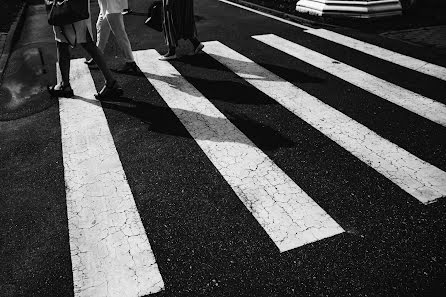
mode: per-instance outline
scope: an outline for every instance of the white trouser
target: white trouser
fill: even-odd
[[[112,32],[119,46],[123,51],[124,57],[127,62],[133,62],[134,58],[129,40],[125,29],[123,17],[121,13],[109,13],[105,15],[100,13],[96,24],[97,32],[97,45],[100,50],[104,52],[107,42],[109,38],[110,32]]]

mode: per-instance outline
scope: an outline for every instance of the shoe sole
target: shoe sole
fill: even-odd
[[[121,97],[124,93],[125,92],[121,89],[117,89],[115,93],[110,95],[111,96],[100,96],[99,94],[95,94],[94,97],[98,100],[102,100],[113,99]]]
[[[53,88],[49,86],[47,86],[47,90],[51,97],[58,98],[62,97],[63,98],[70,98],[74,97],[74,93],[73,90],[72,90],[68,92],[66,91],[56,90]]]
[[[165,61],[173,60],[177,58],[177,56],[175,55],[171,56],[167,56],[169,57],[162,56],[158,58],[158,60]]]

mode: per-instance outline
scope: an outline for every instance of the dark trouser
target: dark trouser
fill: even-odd
[[[81,45],[95,61],[103,75],[107,84],[109,85],[115,81],[111,72],[107,66],[104,58],[102,53],[95,44],[90,35],[87,31],[87,43],[81,43]],[[69,44],[62,42],[57,42],[57,52],[60,72],[61,72],[62,81],[61,81],[64,86],[69,85],[70,80],[69,76],[70,72],[70,57]]]

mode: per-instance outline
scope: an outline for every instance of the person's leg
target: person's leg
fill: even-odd
[[[70,56],[69,47],[67,43],[60,42],[56,42],[57,48],[57,55],[58,65],[60,72],[61,76],[61,80],[57,84],[53,86],[48,86],[48,90],[51,95],[57,97],[71,97],[74,95],[72,89],[70,85]]]
[[[97,39],[96,44],[99,49],[103,54],[109,38],[110,32],[110,26],[105,16],[105,11],[103,12],[104,8],[100,5],[101,10],[100,11],[96,24],[96,31],[97,29],[96,35]],[[92,58],[88,59],[85,63],[90,66],[96,65],[96,61],[91,57]]]
[[[128,36],[125,30],[125,27],[123,19],[123,15],[120,13],[114,13],[112,14],[107,15],[108,22],[109,20],[111,30],[114,35],[117,42],[119,46],[122,50],[124,54],[125,64],[117,69],[112,70],[119,73],[138,73],[139,70],[135,62],[134,56],[133,54]]]
[[[174,26],[172,10],[172,3],[169,7],[167,4],[167,0],[163,0],[163,15],[164,19],[163,26],[163,31],[166,43],[168,47],[168,52],[159,58],[161,60],[166,60],[175,59],[176,57],[176,49],[178,41],[176,39]]]
[[[114,35],[119,46],[122,49],[124,56],[126,62],[134,62],[134,58],[129,40],[125,28],[123,17],[122,13],[113,13],[107,15],[107,19],[110,25],[111,30]]]
[[[105,16],[101,13],[100,13],[96,24],[97,34],[97,40],[96,44],[99,49],[103,54],[105,49],[105,48],[108,41],[111,30],[109,20],[108,22],[107,16]]]
[[[66,43],[60,42],[56,42],[57,44],[57,56],[59,67],[59,68],[61,75],[61,80],[58,85],[63,86],[69,86],[70,84],[70,80],[69,76],[70,72],[70,58],[69,45]]]
[[[193,46],[194,55],[195,54],[196,54],[200,52],[204,47],[204,45],[199,41],[197,37],[194,37],[189,39]]]
[[[183,4],[185,5],[185,9],[184,7],[185,12],[184,19],[185,17],[185,22],[184,22],[187,29],[185,29],[185,33],[192,44],[194,50],[194,54],[196,54],[202,50],[204,46],[198,39],[197,36],[197,30],[195,22],[194,13],[193,0],[184,0]]]
[[[107,66],[104,58],[102,53],[95,44],[91,38],[90,34],[87,31],[87,42],[81,44],[82,46],[96,62],[103,75],[105,79],[105,84],[101,91],[95,96],[99,99],[104,99],[122,96],[123,92],[116,80]]]
[[[176,56],[176,47],[171,45],[172,44],[168,44],[168,51],[164,56],[164,57],[175,56]]]
[[[188,40],[192,43],[192,44],[195,49],[200,43],[200,41],[196,38],[198,37],[193,37]]]

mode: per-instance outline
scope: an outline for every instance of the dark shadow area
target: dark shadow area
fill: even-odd
[[[246,137],[238,137],[240,133],[234,133],[234,125],[242,125],[259,132],[262,136],[269,140],[270,148],[285,147],[292,146],[293,142],[285,138],[277,131],[265,126],[261,125],[249,119],[241,117],[237,115],[229,115],[230,121],[225,118],[213,117],[183,109],[173,109],[155,105],[142,101],[145,99],[135,100],[128,98],[122,97],[115,99],[101,102],[102,107],[108,109],[112,109],[129,115],[138,118],[149,126],[149,130],[160,133],[183,137],[192,138],[189,133],[185,134],[183,129],[179,129],[178,120],[175,114],[180,115],[182,119],[194,120],[193,126],[197,129],[197,133],[192,137],[198,140],[203,140],[215,142],[226,142],[241,143],[247,145],[257,147]],[[72,100],[82,100],[97,105],[100,103],[96,100],[75,96]]]
[[[21,8],[25,3],[29,5],[34,5],[43,4],[45,0],[0,0],[0,32],[8,32],[12,23],[13,23],[17,16]]]
[[[146,12],[137,12],[132,10],[125,15],[128,16],[141,16],[148,17],[148,11]],[[194,18],[196,22],[200,22],[206,19],[205,18],[205,17],[197,15],[195,15]]]
[[[264,72],[253,71],[254,67],[260,66],[275,74],[282,75],[286,75],[289,77],[295,78],[288,82],[311,83],[317,83],[324,84],[325,79],[309,75],[304,72],[293,69],[271,64],[261,63],[255,64],[257,63],[232,59],[213,54],[205,54],[197,56],[183,56],[177,61],[194,66],[214,70],[218,75],[218,72],[232,72],[224,65],[237,65],[240,69],[244,69],[243,73],[249,74],[251,79],[262,81],[268,81],[264,76]],[[210,77],[208,76],[208,72],[203,73],[203,78],[218,80],[218,76],[217,75]],[[278,80],[283,80],[280,76]]]
[[[57,99],[52,98],[47,91],[47,86],[53,75],[53,69],[48,70],[46,62],[50,61],[48,53],[43,54],[41,48],[31,45],[19,49],[13,52],[9,61],[9,65],[2,82],[0,86],[0,121],[4,121],[13,120],[29,116],[47,109],[56,103]]]

